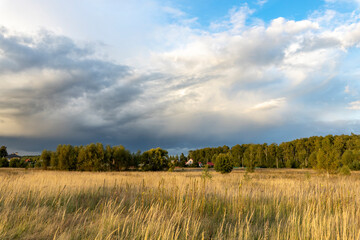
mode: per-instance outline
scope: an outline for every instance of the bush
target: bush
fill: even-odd
[[[338,171],[338,173],[341,175],[351,175],[351,171],[349,167],[346,165],[342,166]]]
[[[14,158],[12,159],[10,159],[9,166],[9,167],[14,168],[19,168],[21,164],[20,163],[20,159]]]
[[[246,172],[249,173],[253,173],[255,171],[255,167],[253,165],[251,166],[247,166],[246,168]]]
[[[229,173],[232,171],[233,167],[233,162],[229,155],[227,154],[221,153],[223,154],[219,154],[216,158],[215,165],[215,170],[218,172],[225,173]]]
[[[5,158],[0,158],[0,167],[9,167],[9,163],[7,159]]]
[[[353,170],[360,170],[360,164],[359,160],[354,160],[352,164],[350,166],[352,171]]]

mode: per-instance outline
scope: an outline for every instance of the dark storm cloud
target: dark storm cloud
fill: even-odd
[[[182,89],[206,80],[177,77],[162,73],[134,74],[131,68],[95,58],[92,46],[80,46],[67,37],[55,35],[44,31],[33,37],[25,35],[9,33],[6,29],[2,28],[0,32],[0,76],[5,82],[4,87],[0,91],[0,115],[2,126],[7,126],[9,119],[21,125],[22,129],[11,135],[0,136],[1,144],[8,145],[11,149],[29,152],[38,152],[45,148],[53,149],[59,144],[87,144],[91,142],[102,142],[106,144],[122,144],[134,150],[157,145],[171,146],[173,144],[180,144],[176,136],[169,136],[161,132],[161,127],[156,122],[156,116],[161,116],[171,103],[173,99],[161,99],[170,91]],[[25,131],[30,129],[30,133]]]
[[[94,58],[91,47],[79,47],[70,39],[65,37],[54,35],[48,32],[42,32],[34,38],[26,36],[8,35],[7,31],[3,29],[0,32],[0,49],[1,53],[0,64],[0,77],[11,76],[12,79],[10,83],[14,86],[2,91],[3,97],[0,101],[0,107],[5,108],[5,107],[17,109],[19,113],[24,115],[31,114],[43,111],[47,109],[54,109],[62,107],[72,100],[87,95],[93,97],[98,104],[94,104],[95,109],[100,106],[107,107],[111,104],[116,107],[130,100],[132,96],[141,92],[136,87],[128,84],[122,84],[122,86],[116,86],[125,77],[131,75],[130,68]],[[105,100],[109,104],[106,106],[96,99],[98,94],[103,90],[107,88],[115,87]],[[23,83],[22,79],[30,76],[34,74],[36,79],[32,79],[31,82]],[[19,84],[15,83],[19,80]]]

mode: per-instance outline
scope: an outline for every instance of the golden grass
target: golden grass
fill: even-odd
[[[311,170],[262,170],[246,175],[243,171],[237,170],[226,176],[212,172],[212,180],[201,178],[202,172],[127,172],[105,173],[41,171],[0,169],[0,239],[360,239],[360,173],[353,173],[350,177],[318,175]]]

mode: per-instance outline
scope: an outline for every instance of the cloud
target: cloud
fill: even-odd
[[[330,3],[354,3],[359,4],[360,2],[359,0],[325,0],[325,2]]]
[[[269,0],[258,0],[256,4],[260,6],[261,6],[265,5],[268,1]]]
[[[165,12],[173,16],[179,18],[177,17],[182,17],[186,15],[185,12],[182,11],[178,9],[172,7],[166,6],[162,8],[164,12]]]
[[[136,84],[132,85],[127,78],[132,75],[131,68],[94,58],[91,48],[77,46],[71,39],[53,34],[49,32],[40,32],[34,37],[23,35],[10,35],[3,29],[0,33],[0,48],[2,52],[0,60],[0,74],[3,87],[1,88],[0,105],[2,110],[3,126],[10,124],[17,125],[12,130],[12,134],[19,135],[40,135],[47,134],[49,128],[54,128],[54,134],[58,134],[56,129],[60,123],[68,122],[68,117],[87,110],[97,112],[101,112],[106,104],[100,102],[106,99],[101,95],[111,96],[107,103],[119,108],[142,91],[136,88]],[[84,120],[80,115],[78,119]],[[0,134],[5,134],[3,129]],[[114,94],[115,90],[119,94]]]
[[[268,101],[263,102],[255,105],[255,106],[251,108],[251,110],[260,111],[269,110],[280,107],[280,106],[284,104],[286,100],[286,98],[278,98],[276,99],[272,99]]]
[[[186,13],[165,7],[164,11],[181,20],[153,28],[154,42],[160,42],[160,46],[149,50],[149,57],[135,56],[138,61],[135,65],[122,64],[101,55],[96,44],[77,40],[44,30],[31,34],[18,33],[5,28],[0,31],[0,79],[3,86],[0,90],[0,139],[15,144],[22,140],[23,148],[29,151],[33,148],[41,150],[44,144],[51,149],[59,143],[84,144],[96,141],[112,144],[123,144],[133,150],[160,146],[172,149],[187,149],[197,147],[249,142],[282,141],[284,132],[288,133],[289,138],[324,133],[329,125],[334,133],[343,130],[338,122],[350,119],[341,119],[349,101],[347,92],[338,90],[354,84],[342,80],[339,71],[340,62],[352,48],[359,47],[359,23],[355,19],[328,26],[329,12],[298,21],[277,18],[267,23],[251,17],[254,11],[245,5],[231,10],[225,20],[214,23],[217,27],[209,31],[192,27],[191,23],[185,23]],[[357,109],[359,103],[353,99],[348,109]],[[324,118],[331,113],[337,114],[330,122]],[[274,136],[272,140],[267,137],[270,133]]]
[[[351,106],[347,107],[347,109],[352,110],[360,110],[360,101],[353,101],[355,102],[350,102],[349,105]]]

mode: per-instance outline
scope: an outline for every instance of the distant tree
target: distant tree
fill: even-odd
[[[333,151],[330,150],[330,151],[326,153],[323,149],[319,149],[319,150],[317,153],[317,168],[320,170],[325,170],[328,174],[331,173],[336,173],[337,170],[339,166],[339,161],[334,157],[336,156]]]
[[[45,169],[45,170],[50,166],[51,156],[51,152],[46,150],[47,149],[43,150],[41,156],[40,156],[42,164],[43,169]]]
[[[298,167],[295,160],[295,147],[293,143],[291,142],[284,142],[286,143],[282,143],[280,146],[282,149],[283,156],[285,163],[285,167],[288,168],[294,168]]]
[[[58,166],[60,170],[75,170],[76,168],[76,154],[73,146],[69,145],[59,145],[57,148],[57,150]]]
[[[333,145],[333,149],[337,151],[340,154],[338,155],[342,155],[346,149],[346,142],[344,136],[337,136],[334,138]]]
[[[132,154],[132,163],[131,165],[136,169],[137,169],[139,164],[141,163],[141,155],[142,155],[140,150],[136,151],[138,152]]]
[[[9,163],[7,159],[5,158],[0,158],[0,167],[9,167]]]
[[[90,170],[91,169],[86,169],[86,159],[87,161],[86,151],[85,147],[81,146],[79,149],[77,159],[77,164],[76,169],[80,171]]]
[[[234,166],[240,167],[239,166],[243,167],[243,161],[244,147],[240,146],[242,145],[237,144],[231,148],[231,153],[234,164]]]
[[[354,151],[353,156],[353,160],[350,166],[349,167],[353,170],[360,170],[360,152],[359,150],[355,150],[357,151]]]
[[[233,166],[233,162],[229,154],[221,153],[216,157],[215,166],[216,167],[214,167],[217,172],[221,172],[222,174],[226,173],[230,173],[232,171],[234,164]]]
[[[308,167],[315,168],[317,167],[317,151],[316,153],[315,151],[311,153],[309,157],[308,163]]]
[[[266,152],[264,148],[265,146],[258,144],[256,146],[256,160],[258,167],[264,168],[265,166],[266,168],[266,154],[265,154]],[[267,148],[267,145],[266,146]]]
[[[322,170],[320,169],[325,169],[326,165],[326,157],[325,153],[322,149],[318,149],[320,150],[317,152],[316,160],[317,158],[317,169]]]
[[[181,167],[185,167],[186,166],[187,158],[186,157],[182,152],[180,156],[180,161],[179,166]]]
[[[352,151],[350,150],[346,150],[343,154],[341,160],[342,165],[351,166],[354,160],[354,155]]]
[[[274,144],[269,145],[267,149],[267,157],[268,155],[267,160],[268,158],[267,162],[267,166],[271,168],[273,167],[277,167],[277,157],[276,152],[278,147],[277,144],[273,143]]]
[[[250,172],[253,172],[255,168],[256,164],[256,157],[257,149],[256,145],[252,144],[250,144],[247,148],[244,153],[244,163],[246,167],[246,170]]]
[[[20,168],[22,164],[21,163],[20,159],[16,158],[12,158],[14,159],[11,159],[9,163],[9,167],[14,168]]]
[[[106,145],[105,150],[105,156],[104,160],[105,162],[105,166],[106,170],[114,170],[112,169],[113,157],[113,152],[114,152],[112,147],[110,145]]]
[[[85,157],[85,161],[83,165],[84,170],[91,171],[99,171],[99,169],[97,169],[99,161],[97,151],[97,147],[94,143],[90,143],[92,144],[87,145],[85,149],[85,153],[86,153]]]
[[[58,161],[57,152],[51,152],[50,165],[53,169],[58,169]]]
[[[142,169],[146,171],[156,171],[168,169],[169,163],[168,157],[168,153],[167,151],[160,148],[155,148],[157,149],[151,149],[147,151],[142,154],[142,159],[141,163],[143,164]]]
[[[113,157],[112,166],[113,170],[119,171],[120,170],[126,170],[131,166],[131,162],[132,158],[131,153],[127,150],[126,150],[124,146],[120,145],[121,146],[117,146],[113,147]]]
[[[102,143],[96,143],[96,153],[94,170],[97,171],[102,171],[106,170],[105,159],[105,151]]]
[[[7,151],[7,147],[5,146],[1,146],[0,149],[0,158],[3,158],[7,156],[8,155]]]

